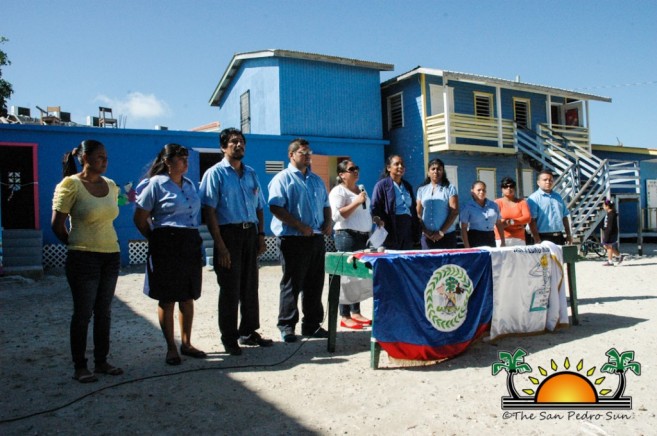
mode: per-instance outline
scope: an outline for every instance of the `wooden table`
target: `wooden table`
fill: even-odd
[[[327,252],[325,258],[325,270],[329,277],[328,314],[328,329],[329,335],[327,347],[328,352],[335,352],[340,288],[340,276],[372,279],[373,275],[372,270],[352,257],[350,252]],[[576,245],[562,246],[563,259],[566,266],[568,279],[567,286],[569,294],[571,313],[571,325],[579,325],[578,312],[575,263],[578,257]],[[372,338],[371,343],[371,368],[377,369],[381,349],[376,340]]]

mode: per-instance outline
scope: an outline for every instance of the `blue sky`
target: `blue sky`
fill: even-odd
[[[37,106],[61,105],[63,111],[71,112],[73,121],[84,123],[87,115],[96,115],[99,104],[114,107],[114,114],[124,116],[127,128],[153,128],[156,124],[183,131],[218,119],[216,110],[207,102],[234,53],[276,48],[317,53],[394,64],[395,71],[381,73],[382,81],[419,66],[485,75],[537,84],[570,89],[613,98],[613,103],[591,102],[591,135],[594,143],[657,148],[657,140],[652,131],[657,121],[657,1],[586,1],[476,1],[348,0],[340,1],[188,0],[42,1],[5,1],[0,12],[0,34],[11,40],[1,46],[13,64],[3,68],[3,77],[14,85],[14,93],[8,105],[30,107],[34,116]]]

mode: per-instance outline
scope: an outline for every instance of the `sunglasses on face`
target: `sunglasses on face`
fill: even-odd
[[[502,188],[510,188],[515,189],[516,186],[514,185],[510,185],[511,184],[507,185],[503,185]]]
[[[296,153],[297,153],[304,156],[309,156],[313,154],[314,153],[310,150],[297,150]]]
[[[351,173],[358,172],[359,172],[360,169],[359,166],[352,166],[348,168],[347,167],[347,171]]]

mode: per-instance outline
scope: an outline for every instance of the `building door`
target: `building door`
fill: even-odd
[[[583,105],[581,101],[570,103],[564,104],[564,123],[566,126],[577,127],[583,127]]]
[[[36,186],[36,145],[30,144],[7,144],[0,143],[0,197],[1,219],[2,229],[38,229],[37,206],[38,202]]]
[[[193,149],[198,152],[199,158],[199,179],[196,183],[195,181],[197,189],[200,185],[200,182],[202,178],[206,171],[219,162],[223,159],[223,154],[220,149],[213,150],[207,149]],[[202,224],[205,224],[205,219],[204,214],[201,214],[201,220]]]
[[[445,97],[444,90],[443,86],[431,84],[429,85],[430,95],[430,111],[429,116],[439,114],[445,113]],[[448,109],[450,113],[454,113],[454,107],[453,88],[447,86],[448,98]]]

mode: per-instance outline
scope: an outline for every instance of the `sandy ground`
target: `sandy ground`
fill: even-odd
[[[478,342],[456,359],[424,367],[393,367],[384,352],[380,370],[370,370],[369,332],[339,329],[335,354],[326,353],[326,341],[315,339],[292,344],[281,343],[276,327],[280,266],[261,267],[261,333],[276,340],[272,349],[248,348],[239,358],[225,354],[219,340],[216,305],[218,291],[213,271],[204,271],[204,294],[197,303],[192,343],[211,354],[208,360],[185,359],[180,367],[165,366],[165,348],[156,318],[156,303],[143,295],[141,267],[122,270],[113,307],[112,343],[110,361],[126,370],[124,376],[101,376],[99,383],[83,384],[73,381],[67,334],[72,302],[64,276],[51,273],[38,282],[12,277],[0,278],[0,434],[267,434],[394,434],[445,435],[506,433],[530,435],[555,434],[584,435],[655,434],[657,401],[657,321],[657,244],[645,244],[643,256],[636,256],[636,247],[625,243],[622,251],[633,254],[619,267],[603,268],[599,259],[588,259],[577,264],[580,325],[538,336],[505,338],[495,343]],[[628,372],[625,395],[632,397],[632,411],[592,412],[575,416],[566,411],[515,415],[501,410],[501,397],[506,395],[505,372],[492,377],[491,366],[500,351],[514,351],[518,346],[529,352],[524,362],[553,371],[563,370],[567,359],[573,367],[582,360],[582,372],[605,363],[607,349],[632,350],[642,369],[640,377]],[[601,387],[616,387],[616,376],[608,374]],[[371,315],[372,300],[363,303],[363,314]],[[517,385],[528,385],[527,377],[517,376]],[[553,359],[558,369],[549,368]]]

